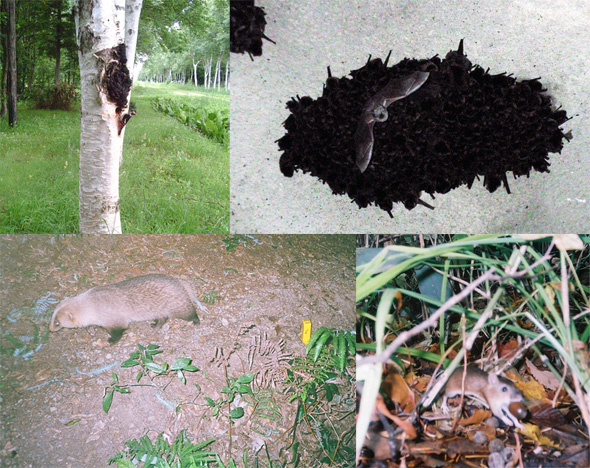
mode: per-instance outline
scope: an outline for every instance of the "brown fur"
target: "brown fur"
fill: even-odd
[[[488,406],[494,415],[507,425],[524,428],[515,416],[511,414],[509,407],[511,403],[519,402],[523,402],[524,399],[522,394],[512,382],[504,377],[493,374],[489,374],[476,367],[471,366],[467,366],[464,387],[464,391],[465,395],[473,397]],[[454,372],[447,382],[443,398],[445,403],[448,398],[452,398],[461,394],[464,369],[461,367]]]
[[[199,324],[199,319],[196,312],[195,304],[191,298],[192,293],[189,284],[168,276],[157,274],[151,274],[137,277],[117,283],[93,288],[77,296],[65,299],[56,307],[49,327],[51,331],[56,331],[62,328],[76,328],[94,325],[106,328],[111,334],[110,342],[115,342],[119,340],[124,330],[128,328],[130,323],[140,321],[155,321],[157,325],[164,322],[169,318],[178,318]]]

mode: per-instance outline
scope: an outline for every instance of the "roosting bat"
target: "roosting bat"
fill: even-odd
[[[381,122],[386,121],[388,117],[387,108],[390,104],[397,100],[403,99],[421,87],[429,76],[429,72],[423,72],[417,71],[409,75],[399,78],[392,79],[384,88],[368,100],[364,105],[362,113],[355,135],[356,163],[362,173],[365,171],[369,164],[371,159],[374,142],[373,129],[375,122]]]

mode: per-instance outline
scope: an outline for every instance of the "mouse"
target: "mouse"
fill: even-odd
[[[524,429],[517,416],[513,412],[517,413],[521,419],[526,413],[523,394],[511,381],[504,377],[491,373],[487,373],[474,366],[467,366],[464,387],[465,395],[473,398],[489,408],[495,417],[508,426]],[[463,366],[453,373],[446,384],[443,396],[443,406],[447,405],[448,399],[462,394]]]

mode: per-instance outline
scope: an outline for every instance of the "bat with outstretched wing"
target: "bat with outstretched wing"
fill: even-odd
[[[371,160],[374,142],[373,129],[375,122],[382,122],[388,119],[387,107],[395,101],[402,99],[406,97],[421,87],[429,76],[429,72],[423,72],[417,71],[406,76],[392,79],[385,87],[366,102],[363,108],[362,113],[355,135],[356,163],[362,173],[366,170]]]

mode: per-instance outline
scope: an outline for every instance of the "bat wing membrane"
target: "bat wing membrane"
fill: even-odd
[[[362,173],[364,172],[368,166],[371,159],[374,141],[373,132],[374,121],[368,113],[363,113],[363,116],[359,122],[355,135],[355,146],[357,158],[356,163]]]
[[[356,163],[362,173],[365,171],[371,160],[374,142],[373,131],[375,120],[373,116],[373,112],[377,106],[382,105],[386,107],[395,101],[406,97],[421,87],[429,76],[429,72],[423,72],[417,71],[403,77],[392,79],[384,88],[366,102],[354,137],[355,141],[356,159]]]

